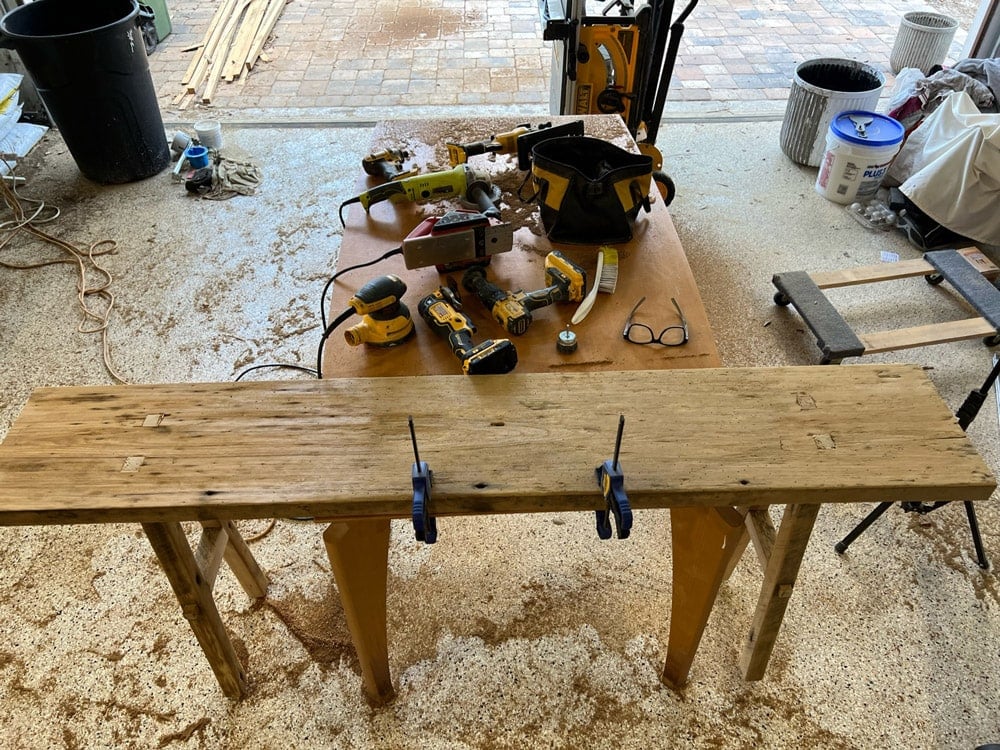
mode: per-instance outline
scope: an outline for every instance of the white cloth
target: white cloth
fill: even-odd
[[[890,175],[901,181],[900,190],[919,208],[934,220],[954,232],[979,242],[994,245],[1000,244],[1000,120],[1000,114],[982,114],[966,92],[959,91],[952,94],[911,133],[890,170]]]

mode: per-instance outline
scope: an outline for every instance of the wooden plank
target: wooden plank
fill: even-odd
[[[767,567],[752,626],[748,634],[740,660],[740,665],[746,680],[758,680],[762,678],[774,646],[783,617],[793,590],[797,575],[819,508],[815,505],[787,505],[785,510]]]
[[[252,69],[257,60],[261,55],[263,49],[282,13],[287,0],[270,0],[267,10],[244,60],[244,64],[247,70]]]
[[[211,587],[201,574],[183,531],[178,523],[143,523],[143,528],[175,593],[183,612],[200,644],[224,693],[230,698],[240,698],[249,692],[244,671],[226,631],[212,597]]]
[[[182,81],[188,93],[194,93],[200,84],[209,61],[215,53],[221,33],[233,10],[236,0],[223,0],[219,5],[206,31],[204,40],[198,53],[191,61]]]
[[[241,75],[244,70],[245,59],[262,22],[267,8],[268,0],[251,0],[245,12],[228,52],[226,63],[221,73],[222,77],[230,82]]]
[[[822,289],[834,288],[922,276],[936,273],[935,268],[922,258],[857,267],[834,271],[810,272],[810,276],[815,284]],[[990,278],[1000,274],[1000,269],[976,247],[967,247],[959,250],[983,275]]]
[[[997,331],[988,321],[980,317],[966,319],[863,334],[858,334],[859,339],[864,343],[866,354],[871,354],[977,338],[984,338],[996,335]]]
[[[250,0],[237,0],[230,15],[220,33],[216,47],[205,72],[205,88],[201,95],[202,104],[209,104],[215,94],[215,90],[219,83],[219,78],[226,63],[226,59],[233,36],[246,8],[250,4]]]
[[[374,703],[385,703],[394,696],[388,660],[387,618],[386,605],[390,524],[389,519],[358,519],[332,523],[324,533],[323,537],[339,592],[342,600],[349,629],[360,661],[365,690]]]
[[[748,532],[762,568],[766,571],[775,541],[776,533],[767,508],[752,508],[748,513],[745,520]]]
[[[269,582],[267,577],[263,572],[239,532],[234,522],[230,520],[222,523],[226,531],[228,543],[224,552],[224,558],[244,590],[252,599],[263,599],[267,593]]]
[[[602,500],[593,483],[593,469],[612,453],[619,414],[627,417],[621,453],[630,500],[636,508],[687,506],[760,506],[785,502],[790,493],[803,503],[869,500],[985,500],[996,482],[922,369],[912,365],[862,365],[847,367],[803,367],[538,374],[475,377],[447,376],[38,389],[0,447],[0,524],[232,519],[287,516],[409,516],[412,452],[406,419],[413,415],[422,456],[435,472],[435,511],[443,515],[598,509]],[[149,415],[157,415],[156,426],[146,426]]]
[[[238,0],[219,38],[216,54],[213,56],[211,64],[206,74],[207,82],[201,98],[202,103],[210,103],[220,80],[221,74],[226,62],[231,43],[236,30],[251,0]]]
[[[195,552],[195,559],[199,569],[209,588],[213,588],[219,567],[223,559],[224,552],[228,544],[228,536],[223,528],[217,524],[206,524],[202,531],[198,546]]]

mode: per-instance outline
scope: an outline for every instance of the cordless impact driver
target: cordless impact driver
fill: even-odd
[[[485,267],[479,266],[470,267],[464,274],[462,284],[467,291],[474,292],[493,317],[511,335],[523,335],[528,329],[533,319],[532,312],[542,307],[561,302],[572,302],[582,300],[586,291],[586,271],[558,252],[553,250],[545,258],[545,277],[546,287],[532,292],[505,290],[487,280]]]
[[[436,333],[447,340],[453,352],[462,363],[463,372],[468,375],[489,374],[503,374],[512,371],[517,363],[517,352],[512,342],[507,339],[487,340],[475,345],[471,337],[477,329],[470,319],[462,312],[460,299],[452,289],[443,286],[422,299],[418,304],[419,314]]]

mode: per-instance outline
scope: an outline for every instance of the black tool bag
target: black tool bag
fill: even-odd
[[[568,136],[543,140],[532,149],[532,176],[540,208],[542,222],[549,239],[555,242],[584,244],[621,243],[632,238],[632,224],[641,208],[650,211],[649,196],[653,167],[652,157],[632,153],[604,140],[585,136]]]

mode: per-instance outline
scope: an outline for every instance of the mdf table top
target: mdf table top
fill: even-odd
[[[510,338],[518,352],[517,372],[605,371],[646,369],[714,367],[721,363],[704,305],[668,210],[658,195],[653,195],[650,213],[639,211],[631,241],[614,245],[619,257],[617,284],[613,294],[599,294],[591,314],[573,328],[580,344],[575,354],[562,354],[556,350],[557,334],[568,326],[579,303],[556,304],[536,311],[526,334],[512,337],[495,321],[474,294],[462,290],[463,308],[478,328],[475,340]],[[415,375],[460,373],[460,361],[417,315],[417,301],[448,280],[433,267],[408,270],[400,256],[345,274],[336,281],[327,299],[329,320],[346,308],[348,299],[366,282],[381,274],[398,274],[408,286],[404,299],[414,318],[414,338],[395,348],[348,347],[340,330],[334,332],[324,351],[324,377]],[[487,271],[488,279],[504,289],[530,291],[544,287],[544,256],[556,249],[587,272],[588,288],[594,283],[598,245],[553,244],[545,235],[536,203],[522,201],[518,194],[532,193],[528,172],[519,170],[516,155],[470,156],[469,166],[486,174],[501,191],[501,218],[513,226],[513,249],[493,256]],[[602,116],[533,118],[530,122],[507,117],[386,121],[377,125],[370,146],[371,154],[390,147],[409,152],[412,163],[425,172],[450,168],[446,143],[479,141],[517,126],[584,120],[585,133],[631,150],[638,149],[619,116]],[[453,203],[383,203],[374,204],[367,214],[357,203],[344,208],[346,222],[336,269],[340,270],[373,260],[397,246],[424,219],[460,205]],[[640,346],[625,342],[622,333],[628,313],[642,296],[646,298],[635,318],[656,331],[681,323],[670,299],[675,297],[689,323],[690,341],[680,347]],[[358,192],[379,183],[363,174],[359,166]],[[461,271],[451,275],[460,283]]]

